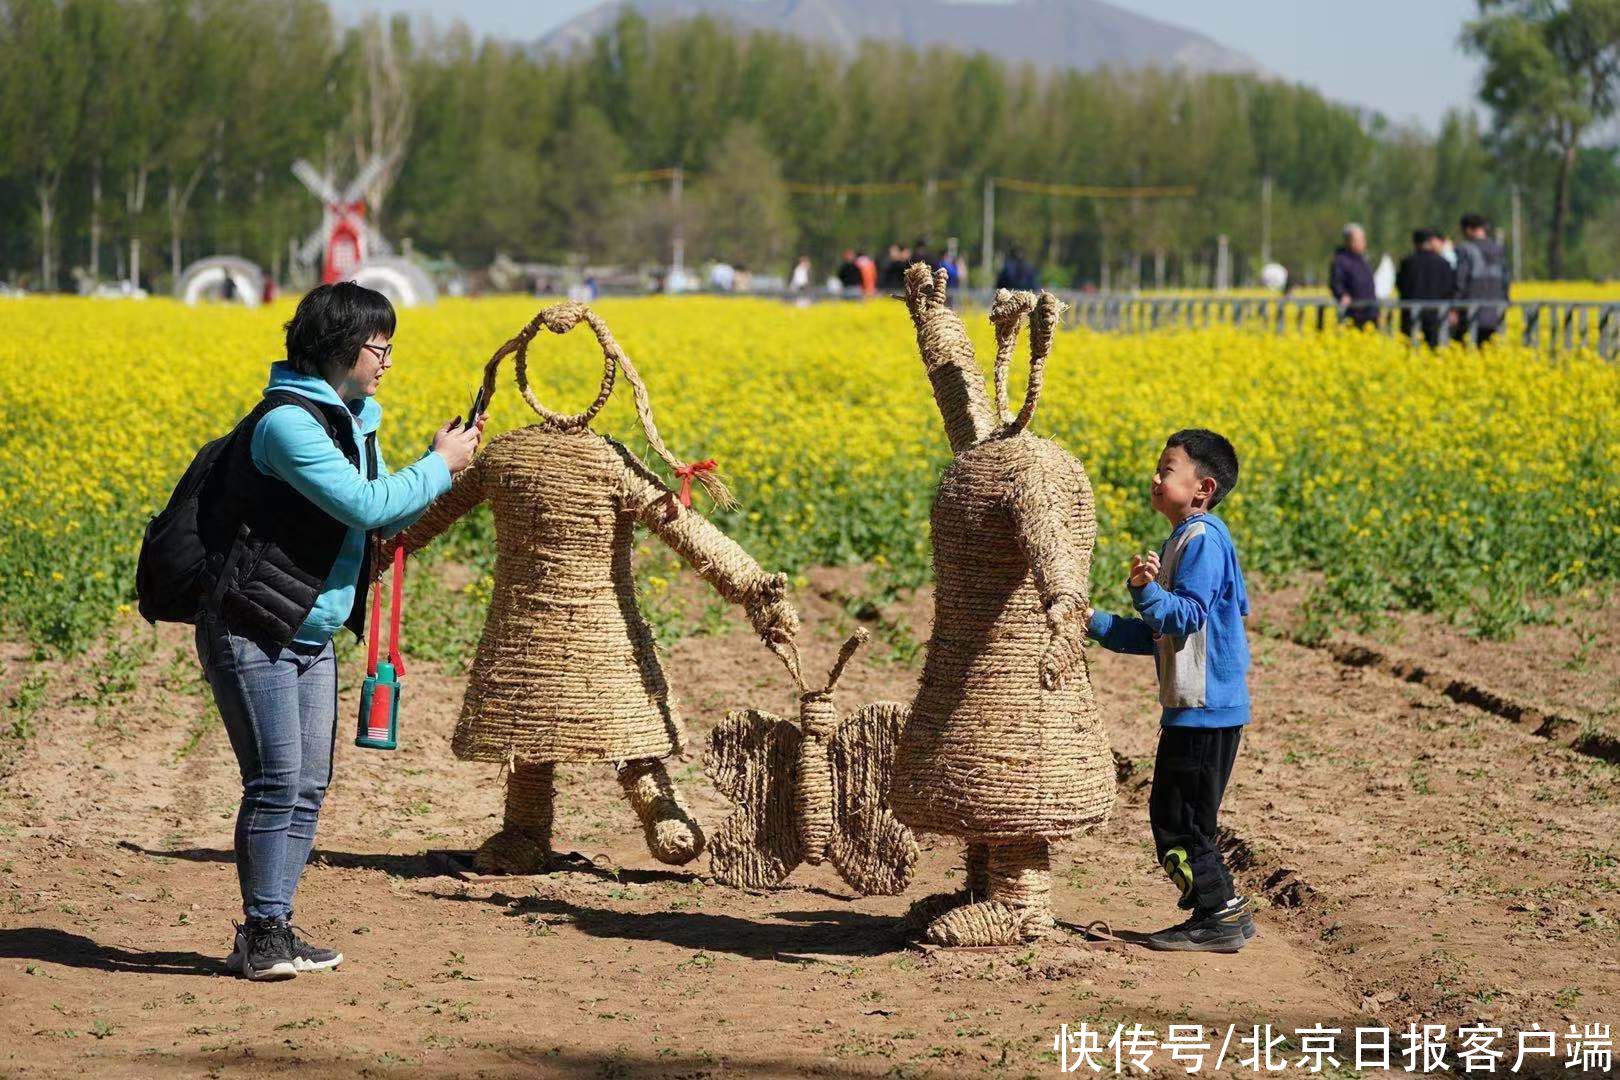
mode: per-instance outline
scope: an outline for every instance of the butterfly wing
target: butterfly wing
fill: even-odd
[[[737,805],[710,840],[711,868],[717,879],[732,886],[759,888],[780,884],[803,859],[793,792],[802,737],[796,725],[759,710],[732,711],[711,733],[705,760],[705,770],[719,792]]]
[[[919,856],[919,847],[913,832],[895,818],[888,805],[896,743],[910,712],[909,706],[897,703],[872,703],[846,718],[828,744],[833,790],[833,833],[830,856],[846,882],[862,895],[892,895],[903,891],[911,882]]]

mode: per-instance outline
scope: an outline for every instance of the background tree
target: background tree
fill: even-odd
[[[93,12],[82,3],[57,4],[49,0],[11,0],[0,8],[4,29],[0,31],[0,152],[4,152],[6,170],[30,187],[37,213],[41,286],[55,289],[58,269],[56,257],[57,215],[63,174],[78,147],[91,75],[83,59],[93,52],[95,37]]]
[[[587,104],[572,111],[566,127],[557,135],[553,163],[543,202],[553,245],[588,261],[605,262],[623,255],[634,259],[637,250],[626,246],[624,220],[627,192],[618,179],[629,167],[623,142],[600,110]],[[664,251],[662,242],[641,254]]]
[[[697,188],[698,217],[697,250],[701,256],[756,268],[771,266],[786,258],[796,239],[793,212],[778,163],[757,126],[745,121],[732,123],[710,155],[701,184]]]
[[[1614,116],[1620,65],[1620,0],[1478,0],[1480,17],[1466,25],[1460,41],[1485,61],[1480,97],[1491,108],[1500,133],[1534,151],[1556,156],[1555,184],[1547,254],[1548,272],[1554,277],[1562,276],[1566,234],[1570,222],[1571,190],[1579,148],[1590,129]]]
[[[801,249],[825,272],[844,248],[958,239],[975,274],[982,261],[982,191],[988,176],[1095,185],[1197,185],[1191,198],[1099,200],[998,188],[996,260],[1017,242],[1055,285],[1118,283],[1209,285],[1219,236],[1227,235],[1240,283],[1258,271],[1261,185],[1271,179],[1271,254],[1304,283],[1319,282],[1342,223],[1364,220],[1374,252],[1405,250],[1409,229],[1476,210],[1506,218],[1510,187],[1521,187],[1528,220],[1557,220],[1546,246],[1559,271],[1600,272],[1600,222],[1613,220],[1615,152],[1591,138],[1611,108],[1614,0],[1485,0],[1469,32],[1496,57],[1492,131],[1483,136],[1468,112],[1453,113],[1432,133],[1326,100],[1313,89],[1253,76],[1161,71],[1039,71],[986,57],[865,42],[850,56],[823,45],[698,19],[653,25],[627,11],[592,45],[563,56],[404,18],[339,23],[324,0],[0,0],[0,275],[61,278],[62,250],[162,289],[170,273],[150,276],[149,238],[165,235],[169,270],[206,253],[243,253],[285,279],[287,246],[314,229],[322,210],[288,171],[303,156],[347,176],[376,156],[392,163],[370,195],[370,212],[386,234],[425,253],[482,267],[500,250],[518,260],[667,263],[676,216],[668,181],[619,182],[627,175],[682,166],[691,258],[714,253],[778,274]],[[1552,262],[1521,252],[1528,273],[1546,273]],[[831,193],[788,192],[788,181],[821,186]]]

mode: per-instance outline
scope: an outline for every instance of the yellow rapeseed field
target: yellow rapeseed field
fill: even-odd
[[[1164,436],[1180,426],[1210,426],[1232,437],[1243,460],[1241,486],[1224,507],[1247,565],[1274,577],[1311,569],[1326,575],[1316,601],[1324,614],[1408,607],[1459,614],[1487,632],[1502,632],[1529,616],[1536,595],[1620,576],[1620,371],[1591,354],[1552,360],[1514,346],[1430,354],[1387,339],[1344,332],[1278,338],[1229,328],[1125,338],[1066,331],[1058,337],[1035,425],[1083,459],[1096,487],[1101,531],[1096,585],[1102,601],[1120,603],[1124,559],[1165,532],[1146,504],[1147,477]],[[929,499],[947,447],[903,308],[891,300],[795,308],[775,301],[709,298],[605,300],[598,305],[648,382],[657,421],[671,448],[690,460],[717,457],[744,506],[722,522],[768,564],[795,569],[821,563],[876,562],[900,582],[926,575]],[[262,310],[49,298],[0,302],[0,613],[9,633],[63,649],[85,644],[133,594],[132,568],[141,530],[201,443],[225,431],[257,398],[292,304]],[[394,367],[381,386],[384,452],[396,468],[422,451],[434,427],[465,408],[487,355],[536,311],[536,300],[453,300],[401,313]],[[582,330],[563,340],[543,334],[531,360],[537,391],[556,408],[581,408],[594,394],[600,369],[594,342]],[[493,410],[492,432],[530,419],[506,371]],[[602,426],[644,449],[625,387],[603,415]],[[993,354],[986,319],[967,318],[984,362]],[[461,537],[461,555],[485,561],[477,522]]]

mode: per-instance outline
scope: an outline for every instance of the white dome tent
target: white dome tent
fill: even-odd
[[[259,306],[263,297],[264,277],[260,268],[249,260],[236,256],[212,256],[193,263],[185,268],[176,283],[175,295],[188,305],[214,300],[226,300],[251,308]],[[232,293],[227,297],[227,282]]]
[[[434,304],[438,291],[431,278],[423,269],[408,259],[398,256],[380,256],[366,260],[349,275],[349,280],[384,294],[397,307],[408,307]]]

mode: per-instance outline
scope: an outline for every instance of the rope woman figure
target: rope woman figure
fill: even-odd
[[[1083,646],[1095,525],[1091,487],[1081,463],[1059,446],[1026,430],[1036,408],[1060,306],[1052,295],[998,291],[991,314],[998,345],[993,406],[962,323],[946,304],[946,276],[917,263],[905,272],[906,299],[929,380],[955,457],[939,481],[932,514],[935,614],[921,685],[897,748],[891,805],[898,820],[920,831],[955,836],[966,844],[966,888],[917,901],[909,919],[930,943],[947,946],[1016,945],[1050,933],[1055,925],[1050,905],[1050,843],[1106,821],[1116,792],[1112,754],[1097,713]],[[1015,418],[1008,409],[1006,379],[1021,322],[1030,327],[1030,376],[1025,402]]]
[[[482,501],[492,503],[497,543],[494,590],[451,748],[460,760],[508,763],[503,828],[477,850],[474,865],[483,872],[534,873],[553,866],[552,833],[555,764],[612,761],[654,857],[673,866],[690,862],[704,849],[704,834],[660,759],[682,749],[686,735],[655,653],[653,636],[636,603],[631,562],[635,525],[645,526],[683,558],[726,600],[742,606],[761,639],[778,650],[790,644],[798,626],[783,574],[770,574],[689,505],[694,479],[722,506],[731,501],[711,462],[688,465],[669,452],[656,428],[643,382],[601,318],[581,303],[567,302],[547,308],[495,353],[486,367],[483,398],[491,397],[500,360],[511,354],[519,390],[541,420],[492,439],[455,484],[401,539],[409,551],[419,550]],[[595,333],[605,358],[599,394],[586,411],[569,417],[542,406],[528,385],[527,348],[540,330],[565,334],[583,322]],[[650,446],[682,481],[679,493],[671,490],[627,448],[589,428],[621,375],[631,384],[638,416]]]

